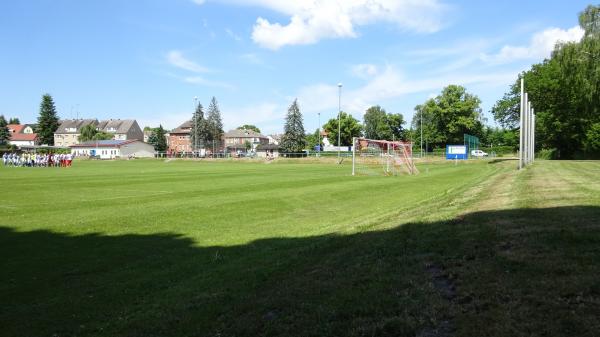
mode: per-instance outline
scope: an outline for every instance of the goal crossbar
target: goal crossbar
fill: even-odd
[[[418,170],[415,165],[412,158],[412,143],[410,142],[379,140],[364,138],[354,138],[352,150],[353,154],[352,160],[352,174],[355,175],[363,169],[373,174],[380,172],[386,175],[396,175],[399,171],[403,171],[409,174],[417,174]]]

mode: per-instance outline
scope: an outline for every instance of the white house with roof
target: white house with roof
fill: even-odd
[[[71,153],[75,156],[80,156],[84,157],[93,156],[103,159],[128,158],[132,157],[139,158],[153,158],[155,155],[155,151],[152,145],[133,139],[135,140],[107,140],[91,141],[70,145]]]
[[[247,143],[250,144],[251,151],[255,151],[257,146],[262,144],[263,145],[269,144],[269,138],[253,130],[243,129],[235,129],[227,132],[224,136],[225,143],[225,147],[231,152],[235,152],[240,151],[245,152]]]
[[[25,125],[17,124],[8,124],[7,127],[10,135],[9,144],[14,145],[19,147],[26,146],[32,146],[36,145],[37,139],[37,135],[34,131],[33,125],[23,124]]]
[[[143,132],[139,126],[136,120],[126,119],[112,119],[100,121],[93,119],[70,119],[68,120],[61,120],[58,128],[54,134],[54,145],[56,146],[67,147],[79,143],[79,137],[81,133],[81,129],[85,126],[91,124],[95,126],[96,130],[112,134],[114,140],[138,140],[142,141],[144,138]]]
[[[144,139],[144,134],[142,130],[139,126],[136,120],[130,119],[110,119],[108,120],[104,120],[99,122],[97,126],[97,130],[105,132],[113,135],[113,140],[134,140],[132,139],[143,141]]]

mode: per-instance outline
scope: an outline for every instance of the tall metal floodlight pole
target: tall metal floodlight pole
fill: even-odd
[[[524,81],[522,77],[521,82],[521,87],[520,116],[520,130],[519,137],[520,135],[519,142],[519,169],[522,169],[523,165],[523,131],[524,125],[523,121],[525,105]]]
[[[529,143],[531,136],[530,132],[531,126],[531,103],[529,100],[529,95],[527,95],[527,115],[525,118],[525,132],[526,130],[525,137],[525,157],[526,155],[525,165],[529,165]]]
[[[423,111],[421,111],[420,126],[420,134],[421,132],[420,141],[420,158],[423,158]]]
[[[321,133],[320,116],[320,111],[318,114],[318,150],[319,148],[318,154],[320,157],[320,152],[322,151],[321,146]]]
[[[198,145],[197,122],[198,122],[197,119],[196,111],[198,107],[197,103],[198,97],[196,96],[194,96],[194,139],[194,151],[197,151],[198,149]]]
[[[342,83],[338,83],[339,92],[338,103],[338,163],[342,162],[341,161],[341,155],[340,151],[341,147],[341,97]]]
[[[532,128],[531,133],[532,137],[531,146],[531,152],[532,156],[531,157],[533,163],[535,160],[535,114],[533,108],[532,110]]]

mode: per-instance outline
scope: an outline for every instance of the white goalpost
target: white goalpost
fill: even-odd
[[[402,173],[413,174],[417,174],[418,170],[414,164],[412,157],[412,143],[408,142],[377,140],[353,137],[352,156],[352,175],[397,175]]]

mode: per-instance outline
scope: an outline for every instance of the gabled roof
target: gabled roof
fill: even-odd
[[[174,133],[178,134],[179,133],[188,134],[190,133],[193,126],[193,122],[192,120],[188,120],[176,128],[171,131],[170,133]]]
[[[83,147],[119,147],[135,142],[140,142],[139,140],[135,140],[131,139],[133,140],[105,140],[91,141],[87,141],[82,143],[71,145],[70,147],[74,148]]]
[[[257,146],[256,151],[277,150],[279,150],[279,145],[273,144],[261,144]]]
[[[11,141],[35,141],[37,137],[37,134],[35,133],[11,133],[10,138]]]
[[[60,124],[58,129],[54,133],[61,134],[79,134],[82,127],[91,124],[98,125],[98,121],[95,119],[71,119],[67,120],[63,120],[59,121]]]
[[[97,126],[98,130],[109,133],[126,134],[133,126],[136,121],[132,119],[111,119],[105,120],[99,122]]]
[[[33,141],[37,138],[37,134],[35,133],[23,133],[24,129],[29,125],[13,124],[8,124],[7,126],[9,130],[10,134],[10,140],[13,141]]]
[[[241,129],[243,130],[237,129],[233,130],[231,130],[224,134],[225,138],[267,138],[267,137],[261,134],[256,132],[253,130]]]
[[[10,133],[21,133],[25,127],[25,125],[17,124],[8,124],[7,127],[8,128]]]

